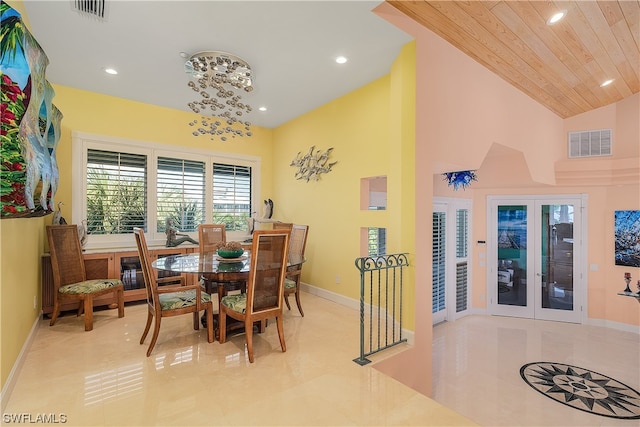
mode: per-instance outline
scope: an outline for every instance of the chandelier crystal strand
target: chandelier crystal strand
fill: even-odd
[[[191,110],[201,115],[200,120],[194,120],[188,124],[198,128],[193,132],[193,136],[208,135],[212,138],[219,136],[222,141],[226,141],[228,136],[234,137],[252,136],[249,120],[244,120],[243,115],[252,111],[252,107],[242,101],[241,91],[249,93],[253,90],[251,67],[247,62],[236,56],[224,52],[210,51],[197,53],[191,56],[185,64],[185,70],[191,79],[188,83],[189,87],[200,95],[200,99],[187,103]]]

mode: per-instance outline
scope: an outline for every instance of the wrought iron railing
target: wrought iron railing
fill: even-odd
[[[353,360],[362,366],[371,362],[366,357],[406,341],[408,340],[402,337],[403,281],[404,268],[408,267],[407,253],[385,255],[357,258],[354,263],[360,272],[360,356]]]

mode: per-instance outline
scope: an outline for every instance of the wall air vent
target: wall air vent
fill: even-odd
[[[81,15],[86,16],[97,18],[104,21],[106,14],[106,0],[72,0],[72,8],[80,13]]]
[[[612,129],[602,129],[600,130],[595,130],[576,132],[569,132],[568,137],[568,144],[569,158],[595,157],[602,156],[610,156],[612,148]]]

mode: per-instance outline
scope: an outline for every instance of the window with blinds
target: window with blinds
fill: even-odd
[[[227,231],[248,231],[248,220],[252,213],[251,195],[252,191],[251,187],[252,181],[251,177],[252,171],[251,167],[229,164],[213,163],[213,223],[225,223]]]
[[[368,227],[368,256],[380,256],[386,254],[386,228]]]
[[[86,209],[88,234],[123,234],[132,233],[134,227],[145,228],[147,212],[147,156],[137,154],[89,149],[87,153],[86,176]]]
[[[446,214],[443,212],[433,212],[432,267],[432,313],[440,312],[446,308],[445,301],[446,269]]]
[[[260,157],[237,155],[230,156],[213,151],[102,136],[72,132],[72,168],[82,172],[72,183],[72,197],[79,202],[73,205],[71,222],[78,223],[86,218],[89,236],[86,249],[131,246],[131,235],[135,226],[145,229],[148,244],[160,244],[166,242],[167,217],[172,220],[172,225],[181,233],[197,239],[197,226],[201,223],[225,223],[230,241],[244,239],[248,230],[248,220],[256,203],[258,184],[253,180],[260,176]]]
[[[199,224],[204,223],[205,213],[205,162],[163,157],[157,157],[157,175],[156,179],[157,187],[157,232],[165,232],[167,220],[172,219],[174,227],[183,232],[196,232]]]

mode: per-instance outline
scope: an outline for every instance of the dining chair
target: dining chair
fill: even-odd
[[[85,331],[91,331],[93,327],[93,302],[95,297],[113,293],[118,305],[118,318],[124,317],[124,285],[119,279],[87,279],[85,265],[77,225],[69,224],[67,225],[47,225],[46,229],[50,252],[54,285],[54,306],[49,326],[53,326],[56,322],[60,311],[60,304],[65,301],[77,301],[79,305],[77,315],[79,316],[84,312]]]
[[[292,225],[289,247],[289,255],[290,265],[287,270],[284,286],[284,299],[289,311],[291,308],[288,298],[289,294],[295,294],[296,303],[301,316],[304,317],[304,313],[301,306],[300,295],[300,281],[309,227],[305,225]]]
[[[219,310],[219,319],[220,327],[219,338],[221,344],[226,341],[226,330],[227,316],[244,323],[247,349],[250,364],[254,362],[253,341],[253,326],[255,321],[264,322],[270,318],[275,318],[282,352],[286,351],[283,327],[283,300],[284,284],[289,246],[290,230],[255,230],[253,236],[249,275],[246,294],[228,295],[222,298]]]
[[[153,334],[146,354],[148,358],[157,342],[162,318],[191,313],[193,314],[193,330],[199,330],[199,313],[204,309],[206,313],[207,338],[209,343],[213,342],[214,337],[213,328],[213,308],[210,295],[202,290],[200,284],[190,285],[172,285],[158,286],[158,280],[152,270],[150,257],[143,230],[139,228],[134,228],[134,233],[147,293],[148,313],[146,325],[140,341],[143,345],[152,323],[155,318]]]
[[[199,246],[200,253],[212,252],[216,252],[218,243],[226,243],[226,228],[225,224],[198,224]]]
[[[199,250],[201,254],[212,252],[216,252],[218,248],[218,244],[226,242],[226,224],[198,224],[199,246]],[[204,277],[200,277],[202,284],[206,286],[207,289],[214,289],[215,284]]]
[[[273,225],[272,229],[284,229],[291,230],[294,224],[293,223],[277,222],[275,223],[273,223]]]

